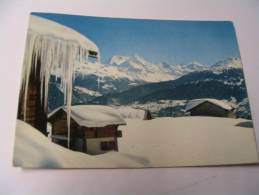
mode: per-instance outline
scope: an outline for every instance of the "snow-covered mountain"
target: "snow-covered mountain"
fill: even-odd
[[[123,63],[128,60],[129,60],[130,57],[126,56],[122,56],[116,55],[112,57],[107,63],[108,64],[115,65],[119,65]]]
[[[166,63],[154,64],[139,56],[136,55],[131,57],[127,56],[113,56],[106,64],[95,63],[81,64],[75,68],[75,75],[73,95],[73,103],[84,103],[124,105],[129,105],[139,101],[139,104],[150,104],[150,102],[156,103],[157,101],[186,100],[196,98],[210,98],[223,99],[229,101],[232,97],[238,101],[234,103],[241,106],[236,109],[239,109],[238,114],[240,116],[250,117],[249,105],[245,110],[240,108],[242,107],[241,103],[247,96],[242,68],[242,64],[239,58],[231,58],[218,62],[211,66],[204,65],[194,61],[188,64],[170,64]],[[175,116],[184,114],[182,105],[171,106],[171,103],[165,105],[154,113],[160,116],[167,116],[169,113]],[[55,101],[50,101],[49,105],[53,102],[60,102],[56,100],[60,93],[52,96]],[[56,84],[52,83],[51,91],[55,94],[54,86]],[[56,105],[52,105],[50,109],[56,108]],[[159,107],[162,105],[159,102]]]
[[[170,64],[163,62],[155,64],[138,55],[128,56],[124,56],[116,55],[109,59],[106,63],[96,63],[86,62],[78,64],[76,66],[74,69],[76,77],[84,78],[89,76],[94,75],[99,78],[100,82],[107,80],[128,80],[128,85],[136,85],[140,83],[160,82],[163,81],[174,80],[182,76],[192,72],[208,70],[212,70],[215,72],[221,71],[226,69],[237,68],[242,68],[242,64],[239,58],[230,58],[226,60],[220,61],[211,66],[205,65],[200,63],[196,61],[186,64]],[[52,70],[52,74],[60,75],[60,68],[54,66]]]
[[[191,63],[187,64],[169,64],[164,62],[157,64],[152,63],[142,57],[138,55],[130,56],[122,56],[116,55],[104,64],[96,62],[95,63],[89,62],[76,63],[74,70],[74,84],[76,88],[75,92],[77,96],[84,95],[81,93],[85,93],[85,100],[94,97],[98,94],[98,96],[111,93],[124,91],[132,87],[148,83],[153,83],[171,80],[174,80],[178,78],[191,72],[207,70],[209,66],[201,64],[195,61]],[[60,76],[61,67],[54,66],[50,74],[55,75],[56,78]]]
[[[239,69],[243,67],[241,66],[243,66],[241,61],[240,58],[228,58],[228,59],[220,61],[211,66],[211,69],[215,71],[219,71],[231,69]]]
[[[205,70],[209,68],[209,66],[201,64],[195,61],[191,63],[187,64],[169,64],[164,62],[156,64],[149,61],[138,55],[130,56],[121,56],[117,55],[114,56],[104,64],[100,63],[90,63],[92,62],[78,64],[75,68],[75,72],[77,76],[85,77],[91,75],[95,75],[100,78],[105,80],[105,78],[116,79],[128,79],[131,83],[138,82],[136,83],[142,82],[140,83],[158,82],[176,79],[188,73],[196,71],[200,71]],[[55,74],[59,75],[59,68],[54,68],[51,74]]]
[[[131,79],[132,80],[139,80],[147,82],[158,82],[177,79],[178,78],[188,73],[196,71],[201,71],[209,68],[209,66],[201,64],[195,61],[189,64],[169,64],[164,62],[156,64],[150,62],[142,57],[138,55],[135,55],[131,57],[127,56],[114,56],[107,62],[107,66],[111,67],[109,66],[115,67],[122,73],[124,73],[128,75]]]
[[[95,103],[122,105],[135,105],[133,106],[142,108],[144,104],[148,109],[153,110],[153,107],[157,109],[151,113],[160,116],[175,116],[184,115],[183,106],[181,105],[173,105],[171,101],[183,101],[200,98],[214,98],[230,102],[235,99],[236,110],[235,111],[238,117],[249,118],[251,117],[247,99],[247,94],[241,62],[240,59],[235,58],[231,58],[224,61],[222,61],[202,71],[199,69],[196,71],[187,73],[177,79],[162,82],[148,83],[131,88],[122,92],[114,93],[94,98],[92,102]],[[194,66],[195,67],[203,66],[196,63],[180,66],[182,69]],[[150,107],[151,104],[156,106]],[[170,102],[168,103],[160,103],[162,102]]]

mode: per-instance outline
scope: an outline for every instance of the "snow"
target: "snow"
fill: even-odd
[[[92,64],[90,62],[86,63],[83,63],[76,67],[76,74],[79,76],[96,75],[99,77],[109,77],[115,79],[127,79],[131,81],[157,82],[177,79],[185,74],[196,71],[200,71],[209,69],[207,65],[203,65],[197,62],[194,62],[186,65],[182,64],[174,64],[158,63],[158,64],[150,62],[142,57],[138,55],[130,56],[125,56],[115,55],[105,64],[100,63]]]
[[[157,112],[161,110],[169,107],[184,106],[186,104],[187,100],[161,100],[157,101],[152,101],[142,104],[138,102],[135,102],[129,106],[139,109],[143,109],[148,110],[152,112]]]
[[[139,119],[143,120],[145,117],[145,112],[146,114],[145,110],[141,109],[133,108],[129,106],[121,106],[115,109],[120,113],[120,115],[121,117],[125,119]]]
[[[114,65],[119,65],[123,63],[129,59],[129,57],[127,56],[120,56],[116,55],[114,56],[110,59],[109,64]]]
[[[249,102],[248,98],[244,98],[243,100],[239,102],[236,106],[235,112],[239,117],[243,117],[245,118],[250,117],[251,119],[251,114]]]
[[[41,17],[31,15],[30,18],[29,26],[29,30],[40,34],[48,34],[56,37],[61,38],[64,40],[72,40],[78,43],[79,43],[86,48],[90,50],[95,51],[99,54],[99,50],[97,46],[90,40],[78,32],[70,28],[60,24]]]
[[[104,89],[116,89],[116,87],[110,84],[105,84],[101,87]]]
[[[104,64],[100,63],[96,63],[86,62],[81,63],[75,67],[75,71],[77,75],[82,77],[90,75],[95,75],[102,78],[108,77],[114,79],[127,79],[134,82],[138,81],[151,82],[158,82],[163,81],[174,80],[184,75],[197,71],[212,71],[216,74],[219,74],[223,71],[228,70],[234,68],[242,68],[242,64],[240,58],[233,58],[218,62],[214,65],[210,66],[200,63],[194,60],[193,62],[186,64],[169,64],[164,62],[160,63],[154,63],[150,62],[142,57],[138,55],[130,56],[126,56],[114,55],[109,61]]]
[[[49,78],[51,74],[53,74],[52,70],[58,70],[58,74],[61,78],[62,91],[64,92],[64,103],[67,107],[68,112],[67,113],[68,117],[67,124],[69,129],[68,132],[68,138],[70,138],[70,110],[72,98],[72,84],[75,64],[87,61],[88,57],[88,50],[97,51],[99,60],[99,51],[95,44],[79,33],[65,26],[37,16],[31,16],[27,37],[24,61],[22,75],[22,84],[21,89],[25,91],[24,100],[24,120],[26,120],[27,94],[29,79],[32,70],[39,68],[37,61],[39,57],[41,66],[40,67],[41,93],[41,102],[44,106],[45,111],[47,114],[47,104],[48,94]],[[68,141],[68,147],[69,145],[69,139]]]
[[[127,125],[120,128],[122,131],[123,137],[118,140],[119,148],[120,152],[141,156],[147,159],[150,163],[152,167],[192,166],[213,165],[228,165],[252,163],[258,162],[258,156],[254,134],[254,131],[252,127],[252,121],[243,119],[237,119],[213,117],[178,117],[174,118],[164,117],[149,120],[149,121],[133,119],[126,119]]]
[[[84,87],[79,86],[75,86],[74,89],[75,90],[80,93],[88,94],[88,95],[92,96],[96,96],[97,97],[103,95],[97,91],[91,90]]]
[[[233,68],[237,69],[242,68],[242,64],[240,58],[232,58],[225,60],[219,62],[211,66],[206,65],[198,62],[194,60],[190,63],[184,64],[169,64],[164,62],[160,63],[154,63],[149,61],[141,56],[137,55],[130,56],[126,56],[114,55],[109,61],[104,64],[100,63],[91,64],[90,62],[82,63],[76,67],[76,71],[78,75],[85,76],[93,74],[103,78],[108,77],[114,79],[127,79],[131,81],[157,82],[163,81],[174,80],[184,75],[197,71],[212,71],[216,74],[219,74],[223,71],[228,70]]]
[[[148,161],[143,158],[138,156],[115,152],[109,152],[101,155],[91,156],[83,153],[72,151],[60,146],[53,143],[46,137],[33,127],[22,121],[18,120],[16,128],[16,137],[14,149],[13,164],[14,166],[18,166],[24,168],[112,168],[135,167],[140,167],[148,165]]]
[[[231,69],[241,69],[243,66],[240,58],[228,58],[230,59],[223,60],[218,62],[211,67],[212,71],[216,72]]]
[[[181,117],[173,118],[163,117],[150,120],[127,119],[127,125],[119,127],[122,131],[123,137],[118,139],[119,152],[109,152],[104,154],[92,156],[82,153],[69,150],[53,143],[46,137],[26,123],[18,120],[17,123],[13,165],[25,168],[125,168],[158,167],[189,166],[250,164],[258,162],[258,156],[252,123],[250,120],[213,117]]]
[[[114,124],[115,125],[125,125],[126,123],[121,117],[116,109],[113,108],[108,106],[96,105],[74,105],[76,106],[71,106],[71,118],[73,118],[80,126],[93,127],[103,127],[105,126]],[[61,109],[63,109],[66,113],[66,107],[61,107],[51,112],[48,116],[48,118],[52,116]]]
[[[205,102],[209,102],[218,106],[226,110],[231,110],[233,109],[230,105],[223,101],[215,99],[196,99],[188,101],[188,103],[186,105],[186,111],[188,111],[197,106]]]
[[[85,62],[75,67],[75,74],[78,76],[84,77],[90,75],[95,75],[99,77],[109,77],[113,79],[118,79],[125,78],[131,80],[133,80],[134,79],[125,72],[120,71],[117,67],[112,66],[108,66],[104,64],[98,63]]]

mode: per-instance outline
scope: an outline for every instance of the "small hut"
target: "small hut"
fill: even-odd
[[[117,138],[122,136],[122,132],[118,130],[118,125],[126,125],[125,121],[122,119],[115,109],[107,106],[95,105],[77,105],[71,107],[71,113],[70,120],[71,118],[70,133],[70,149],[83,152],[90,154],[100,154],[112,150],[118,151],[118,147]],[[66,107],[61,107],[51,112],[48,116],[48,120],[52,127],[51,134],[52,141],[67,148],[68,137],[67,118]]]
[[[186,106],[186,112],[190,112],[191,116],[209,116],[220,117],[235,118],[235,115],[233,111],[233,107],[225,102],[215,99],[196,99],[188,101],[188,102]]]

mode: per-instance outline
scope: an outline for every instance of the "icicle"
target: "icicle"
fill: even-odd
[[[100,78],[98,74],[97,77],[97,87],[99,91],[100,82]]]
[[[29,78],[33,70],[37,70],[39,64],[37,60],[40,60],[40,76],[41,84],[40,88],[41,94],[41,102],[44,106],[44,110],[47,115],[47,107],[48,93],[49,79],[51,74],[51,70],[56,70],[56,75],[61,77],[61,87],[63,88],[64,96],[64,104],[67,108],[67,116],[68,138],[68,149],[70,146],[70,120],[71,110],[72,94],[74,71],[73,71],[75,63],[80,63],[86,59],[88,54],[86,49],[77,42],[72,40],[65,40],[61,38],[56,37],[50,34],[43,34],[34,32],[30,29],[27,36],[25,55],[22,76],[23,79],[21,88],[24,93],[24,120],[26,120],[27,96],[29,82]],[[60,70],[60,73],[57,71]]]

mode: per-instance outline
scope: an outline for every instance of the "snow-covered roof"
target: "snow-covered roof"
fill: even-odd
[[[78,32],[68,27],[50,20],[40,17],[31,15],[30,17],[29,30],[31,30],[34,32],[48,34],[50,34],[57,37],[62,38],[65,40],[72,40],[76,41],[82,46],[89,50],[91,50],[97,52],[99,56],[99,50],[95,43],[94,43]]]
[[[207,98],[208,99],[196,99],[188,101],[188,104],[187,102],[185,110],[188,111],[201,104],[205,102],[209,102],[222,108],[226,110],[232,110],[233,108],[228,104],[227,103],[220,100],[215,99],[211,99]]]
[[[134,118],[137,119],[143,119],[141,120],[145,119],[146,111],[142,109],[140,109],[132,108],[128,106],[122,106],[118,108],[117,109],[120,114],[122,118],[127,119],[129,118],[134,119]]]
[[[93,127],[103,127],[109,125],[126,125],[126,122],[122,119],[117,110],[112,108],[108,106],[98,105],[74,105],[76,106],[71,106],[71,118],[77,122],[80,126]],[[52,117],[53,115],[61,109],[65,111],[66,113],[66,107],[64,106],[58,108],[52,112],[48,115],[48,118]]]

